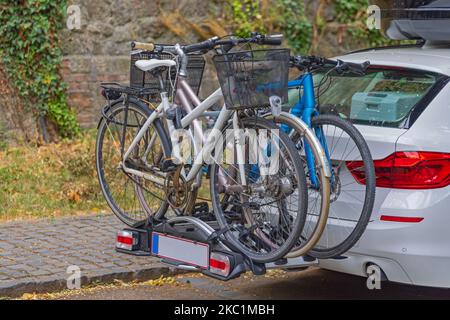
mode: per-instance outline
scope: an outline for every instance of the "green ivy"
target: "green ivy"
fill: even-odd
[[[283,30],[286,35],[289,45],[294,53],[299,54],[304,54],[308,52],[311,45],[312,25],[305,15],[305,10],[303,1],[293,0],[278,0],[277,6],[279,7],[280,28]]]
[[[336,17],[339,22],[345,22],[352,21],[357,13],[362,9],[368,8],[368,0],[334,0],[335,3]]]
[[[336,12],[336,19],[339,23],[348,24],[355,22],[355,17],[361,10],[365,11],[369,5],[369,0],[334,0],[335,4]],[[394,41],[390,40],[384,36],[381,31],[376,29],[370,30],[365,27],[349,27],[347,31],[352,39],[356,39],[357,41],[361,42],[362,46],[369,46],[373,47],[396,43]],[[364,16],[360,18],[360,19],[364,19]]]
[[[308,53],[311,47],[313,28],[312,18],[306,15],[304,2],[297,0],[265,0],[270,5],[269,17],[263,16],[261,9],[261,4],[264,0],[258,1],[250,0],[228,0],[231,10],[230,18],[233,32],[239,36],[247,36],[250,32],[255,31],[264,32],[266,23],[273,24],[275,21],[275,29],[283,33],[286,37],[288,43],[294,53]],[[378,46],[395,43],[394,41],[385,38],[380,30],[370,30],[366,28],[364,23],[365,15],[361,15],[361,11],[365,11],[369,4],[369,0],[334,0],[329,4],[334,6],[335,10],[335,21],[339,23],[348,25],[347,33],[353,44],[361,47],[374,46]],[[326,27],[326,22],[322,17],[318,17],[315,22],[320,30]],[[361,20],[356,24],[356,19]]]
[[[62,52],[60,48],[59,32],[64,26],[66,7],[66,0],[0,0],[0,53],[2,61],[12,84],[16,88],[20,95],[26,99],[37,116],[45,116],[56,124],[62,137],[72,137],[77,135],[81,132],[74,113],[67,104],[66,87],[58,71],[62,60]]]
[[[237,36],[244,37],[248,37],[251,32],[259,32],[264,33],[265,31],[263,20],[260,11],[260,5],[259,1],[249,0],[228,0],[231,7],[231,13],[232,21],[234,32]]]
[[[295,53],[308,52],[311,42],[312,25],[305,15],[305,9],[302,1],[294,0],[265,0],[269,7],[268,12],[261,12],[261,5],[262,1],[246,0],[228,0],[231,11],[229,16],[234,34],[243,37],[247,37],[251,32],[255,31],[263,33],[267,31],[265,23],[269,20],[271,25],[275,25],[276,29],[281,31],[286,34],[288,43]],[[262,14],[269,14],[268,18]]]

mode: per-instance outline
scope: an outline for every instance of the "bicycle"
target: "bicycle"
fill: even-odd
[[[230,48],[240,43],[281,44],[281,39],[255,34],[250,38],[225,40],[213,38],[198,44],[179,46],[134,43],[132,47],[156,54],[169,53],[180,62],[178,67],[176,61],[154,59],[136,62],[137,66],[145,72],[151,72],[159,81],[161,103],[157,107],[144,98],[154,93],[148,88],[134,88],[113,84],[103,84],[104,94],[108,101],[99,124],[96,148],[96,166],[102,192],[113,212],[126,224],[137,226],[150,220],[163,221],[170,206],[177,215],[189,214],[195,202],[196,193],[201,184],[204,164],[202,157],[205,150],[226,149],[226,145],[219,143],[212,134],[204,136],[198,119],[206,114],[207,110],[222,98],[221,88],[201,102],[186,81],[189,53],[209,51],[218,46]],[[238,166],[221,166],[214,157],[220,155],[213,152],[212,157],[210,186],[214,212],[223,234],[230,244],[255,262],[265,263],[275,261],[285,256],[300,236],[306,217],[307,199],[306,179],[301,159],[294,145],[287,135],[270,122],[224,105],[219,113],[213,129],[217,132],[222,132],[228,128],[232,128]],[[263,151],[264,155],[278,151],[283,159],[280,166],[283,176],[264,176],[254,177],[245,162],[242,137],[235,134],[241,128],[254,130],[258,133],[265,130],[276,136],[279,144],[269,144]],[[188,128],[188,135],[198,134],[206,144],[201,149],[194,144],[195,159],[193,164],[177,164],[171,156],[176,144],[169,133],[182,128]],[[126,194],[120,199],[112,190],[116,182],[109,179],[117,175],[132,186],[132,195],[139,199]],[[174,92],[174,104],[170,103],[162,74],[168,70],[169,78],[173,67],[177,67]],[[110,146],[115,150],[111,163],[107,162],[105,150]],[[254,201],[260,197],[273,198],[267,203]],[[129,119],[136,120],[129,126]],[[113,139],[109,144],[105,137]],[[137,208],[139,204],[142,210],[135,212]],[[318,159],[324,160],[317,151]],[[118,190],[125,190],[119,184]],[[142,198],[146,192],[148,197]],[[113,131],[109,125],[114,125]]]
[[[322,58],[315,56],[297,56],[291,58],[291,66],[299,69],[304,72],[296,79],[288,82],[289,89],[298,90],[299,97],[294,106],[289,106],[291,114],[299,118],[312,129],[320,142],[329,164],[331,191],[329,219],[318,243],[308,254],[314,257],[321,259],[333,258],[341,255],[350,249],[359,240],[366,228],[371,216],[375,197],[375,172],[370,151],[363,137],[351,122],[335,114],[320,114],[320,101],[321,87],[326,83],[328,75],[334,71],[339,73],[352,72],[358,74],[364,74],[369,66],[369,61],[360,64]],[[309,189],[314,193],[320,186],[313,154],[309,145],[302,137],[295,133],[289,124],[282,124],[283,131],[291,135],[291,138],[304,148],[302,156],[307,164],[306,168]],[[312,71],[328,66],[328,70],[317,87],[317,100]],[[318,214],[309,210],[307,222],[317,223]],[[350,175],[351,171],[360,171],[362,178],[359,182]],[[312,236],[307,230],[301,234],[303,242]],[[310,191],[309,206],[314,198]],[[295,256],[296,247],[291,254]]]

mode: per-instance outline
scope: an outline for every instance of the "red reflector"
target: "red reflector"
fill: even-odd
[[[374,161],[377,187],[381,187],[405,189],[429,189],[447,187],[450,183],[450,153],[426,152],[419,152],[397,152],[383,159]],[[365,174],[362,161],[347,161],[346,166],[358,183],[365,184]]]
[[[380,218],[380,220],[385,221],[395,222],[412,223],[418,223],[424,220],[424,218],[422,217],[408,217],[392,216],[382,215]]]
[[[224,262],[213,259],[210,259],[210,267],[222,270],[225,270],[227,267],[226,263]]]
[[[126,237],[118,235],[117,238],[117,242],[128,245],[133,245],[133,238],[131,237]]]
[[[209,270],[210,272],[223,277],[228,277],[231,271],[231,263],[230,259],[227,255],[220,253],[215,252],[211,252],[210,258],[209,261]]]

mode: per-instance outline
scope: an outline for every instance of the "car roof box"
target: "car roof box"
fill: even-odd
[[[369,4],[379,6],[371,9],[376,20],[380,22],[379,26],[386,36],[394,40],[417,40],[421,39],[433,41],[446,41],[450,42],[450,1],[444,0],[371,0]]]

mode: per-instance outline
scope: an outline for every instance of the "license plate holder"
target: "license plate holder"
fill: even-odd
[[[209,244],[194,241],[157,232],[152,232],[151,239],[152,255],[161,258],[170,260],[189,265],[198,267],[205,270],[209,268],[210,248]]]

